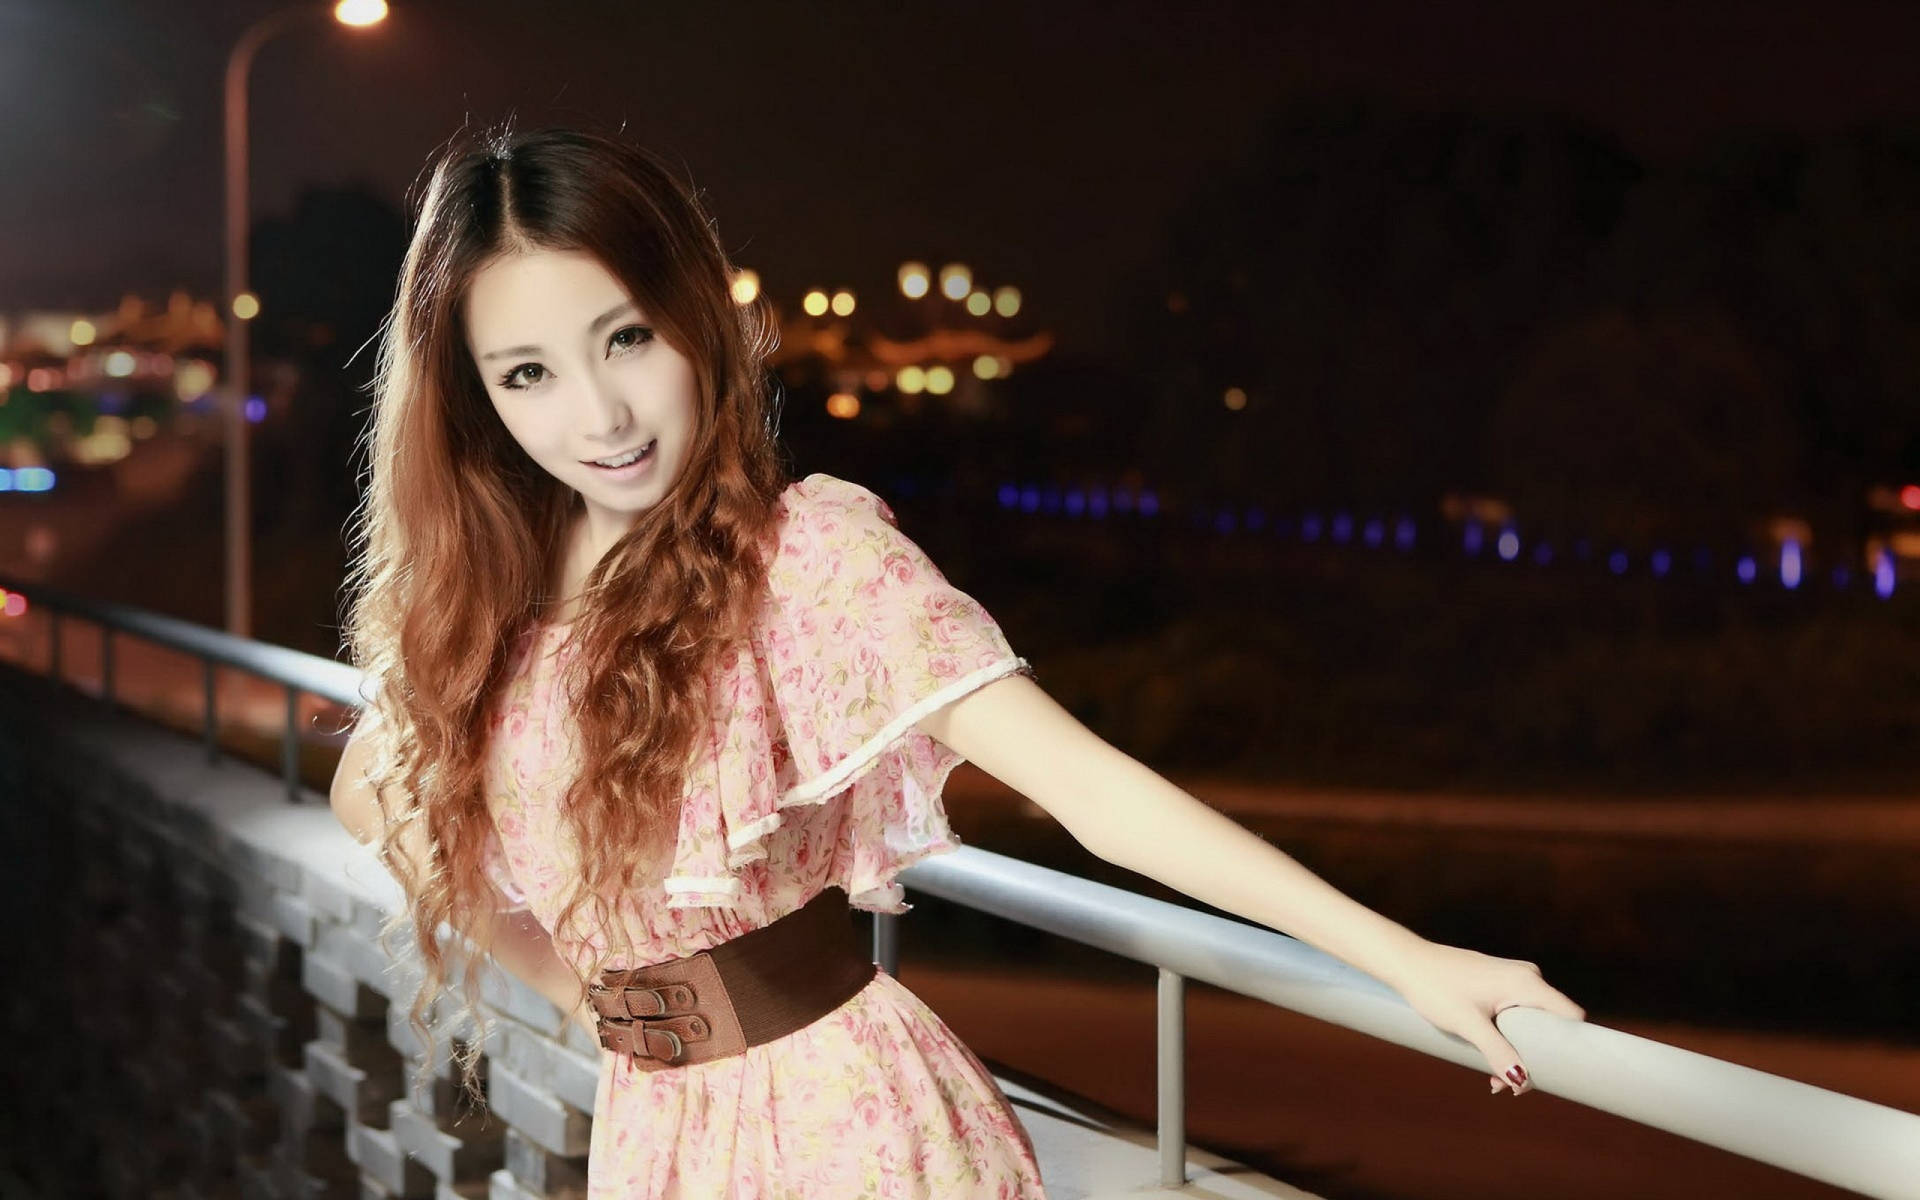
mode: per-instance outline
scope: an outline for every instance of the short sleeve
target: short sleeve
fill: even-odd
[[[734,905],[743,899],[742,872],[758,862],[762,870],[803,870],[819,882],[843,887],[854,907],[897,915],[910,909],[894,876],[921,857],[958,848],[940,797],[946,778],[964,756],[917,728],[920,719],[989,682],[1014,673],[1034,673],[981,604],[947,580],[925,552],[901,531],[889,506],[865,487],[821,473],[788,485],[768,570],[768,588],[748,648],[723,661],[715,701],[714,754],[697,756],[685,802],[674,869],[665,883],[673,907]],[[769,839],[797,805],[834,809],[808,828],[831,830],[830,840],[800,862],[769,862]]]
[[[904,738],[910,756],[939,763],[941,779],[961,757],[915,728],[917,721],[971,691],[1012,672],[1033,673],[1029,663],[1015,653],[997,622],[974,597],[952,585],[923,549],[904,534],[887,503],[862,485],[817,473],[795,485],[797,496],[772,567],[772,591],[784,609],[770,636],[770,655],[776,674],[776,696],[800,777],[782,802],[834,792]]]

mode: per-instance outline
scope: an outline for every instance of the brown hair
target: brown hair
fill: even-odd
[[[574,708],[580,760],[560,810],[583,853],[576,890],[555,927],[564,928],[588,899],[619,953],[626,935],[607,903],[673,846],[687,759],[708,711],[703,677],[714,656],[741,633],[766,579],[762,546],[789,475],[778,453],[774,405],[764,364],[778,337],[762,301],[735,303],[729,261],[697,197],[652,153],[600,134],[560,129],[518,132],[506,128],[452,141],[434,158],[380,347],[367,445],[369,488],[350,526],[349,611],[342,630],[352,660],[365,671],[382,736],[368,783],[392,786],[399,812],[387,812],[378,854],[404,888],[409,910],[390,919],[381,939],[410,922],[426,971],[409,1016],[432,1061],[433,1037],[425,1016],[449,974],[435,931],[444,920],[476,942],[461,978],[466,1012],[482,1023],[458,1061],[470,1089],[485,1033],[477,980],[499,899],[483,871],[491,820],[482,791],[491,708],[519,640],[547,609],[563,532],[581,500],[524,454],[494,412],[467,346],[461,308],[472,275],[497,255],[529,250],[587,251],[618,279],[663,337],[690,360],[699,383],[691,445],[680,476],[592,570],[572,636],[579,646],[566,695],[594,698]],[[394,841],[405,824],[423,825],[433,861],[417,879]]]

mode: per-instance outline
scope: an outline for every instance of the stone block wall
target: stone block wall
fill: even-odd
[[[290,805],[277,777],[227,758],[209,765],[200,742],[0,665],[0,812],[9,836],[0,884],[10,913],[0,950],[7,981],[6,1030],[15,1053],[0,1057],[12,1171],[38,1194],[215,1199],[581,1197],[599,1052],[543,998],[502,970],[488,967],[486,997],[494,1020],[482,1062],[487,1104],[473,1107],[454,1084],[448,1033],[440,1033],[431,1086],[409,1090],[421,1049],[406,1019],[418,975],[382,950],[377,931],[401,895],[379,863],[340,828],[321,795]]]

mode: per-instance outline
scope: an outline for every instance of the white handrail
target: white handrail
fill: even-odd
[[[1884,1200],[1920,1200],[1920,1115],[1540,1009],[1519,1006],[1498,1013],[1495,1025],[1526,1059],[1534,1088],[1802,1175]],[[1440,1031],[1411,1009],[1388,985],[1305,943],[1260,926],[1184,907],[971,846],[916,862],[898,877],[903,885],[1189,978],[1317,1018],[1480,1071],[1485,1061],[1471,1044]],[[1169,1095],[1167,1071],[1178,1071],[1178,1051],[1162,1045],[1162,1094]],[[1161,1113],[1162,1131],[1179,1127],[1180,1114]],[[1185,1147],[1162,1145],[1163,1163],[1175,1152]]]

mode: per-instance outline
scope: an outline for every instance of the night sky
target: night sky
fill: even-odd
[[[372,32],[342,30],[324,18],[271,40],[255,64],[251,126],[255,218],[281,212],[304,185],[364,181],[399,204],[430,150],[465,121],[615,125],[683,164],[712,207],[729,251],[787,302],[809,286],[888,289],[900,259],[965,260],[983,285],[1015,284],[1070,348],[1111,345],[1105,295],[1133,263],[1154,256],[1163,216],[1210,166],[1241,155],[1266,111],[1289,96],[1338,90],[1433,105],[1568,111],[1615,131],[1638,154],[1681,155],[1718,130],[1754,124],[1816,133],[1870,117],[1920,117],[1920,5],[1888,3],[1740,3],[1158,4],[1053,0],[1045,4],[523,3],[397,0],[390,21]],[[243,26],[277,6],[193,0],[0,0],[0,308],[112,305],[124,290],[216,292],[220,259],[220,77],[226,51]]]

